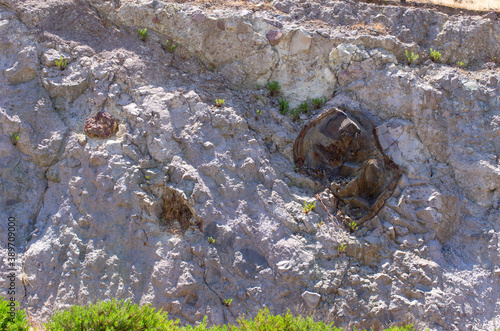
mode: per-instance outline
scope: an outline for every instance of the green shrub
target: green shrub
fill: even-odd
[[[315,209],[316,205],[316,201],[309,203],[306,201],[304,201],[304,203],[302,207],[303,212],[306,214],[307,214],[311,211]]]
[[[221,107],[225,105],[225,99],[215,99],[215,103],[217,107]]]
[[[169,40],[166,40],[166,44],[165,48],[166,48],[168,52],[173,53],[178,45],[179,44],[177,44],[172,43],[171,45]]]
[[[17,309],[19,304],[17,302],[4,299],[3,297],[0,297],[0,330],[5,331],[26,331],[29,329],[27,324],[26,315],[25,311]]]
[[[279,109],[281,114],[286,114],[290,111],[289,102],[287,101],[282,97],[280,101]]]
[[[272,81],[267,83],[267,87],[270,95],[274,95],[278,94],[281,89],[280,83],[276,81]]]
[[[146,40],[148,35],[147,28],[140,29],[139,27],[138,32],[139,38],[144,41]]]
[[[405,50],[405,55],[407,62],[408,66],[409,65],[415,62],[419,57],[419,55],[417,54],[412,53],[414,52],[409,53],[408,50]]]
[[[14,145],[18,145],[17,144],[19,140],[19,134],[18,132],[13,132],[15,133],[12,133],[11,137],[11,141]]]
[[[59,70],[63,70],[65,69],[67,65],[67,61],[61,56],[60,56],[59,60],[55,60],[55,64],[61,69]]]
[[[435,62],[438,61],[441,56],[440,52],[436,50],[433,50],[431,47],[430,49],[430,55],[431,59]]]
[[[113,299],[112,301],[105,301],[85,306],[73,306],[68,310],[59,312],[52,316],[50,321],[45,326],[47,331],[74,331],[78,330],[83,331],[91,330],[96,331],[107,331],[118,330],[122,331],[133,330],[156,330],[161,331],[178,330],[177,321],[168,320],[168,316],[166,312],[158,311],[148,305],[141,307],[128,301],[117,301]]]
[[[293,109],[292,108],[289,112],[293,120],[295,120],[299,119],[299,117],[301,113],[299,109],[297,108]]]
[[[310,114],[309,110],[309,106],[307,102],[304,102],[300,104],[297,109],[298,109],[299,113],[305,113]]]
[[[309,109],[308,103],[307,102],[303,102],[296,108],[292,110],[290,110],[290,114],[294,120],[300,119],[299,118],[300,114],[305,113],[310,114]]]
[[[333,327],[333,323],[328,325],[323,322],[314,322],[311,317],[303,318],[301,316],[295,317],[288,312],[284,315],[271,315],[267,307],[266,309],[260,311],[254,319],[247,320],[243,319],[238,320],[239,326],[233,330],[258,331],[303,331],[301,330],[320,331],[326,330],[333,331],[343,331],[339,328]]]
[[[325,97],[321,98],[313,98],[311,101],[314,107],[317,109],[321,108],[327,101],[327,98]]]
[[[56,313],[45,326],[46,331],[142,331],[148,330],[177,331],[286,331],[300,331],[304,330],[315,331],[340,331],[344,329],[320,321],[316,322],[310,317],[304,318],[300,316],[295,317],[288,312],[283,315],[272,315],[268,308],[259,311],[256,317],[252,319],[239,318],[236,325],[207,326],[207,317],[197,326],[186,325],[182,327],[178,326],[178,321],[169,320],[167,312],[157,311],[148,305],[140,307],[127,301],[119,301],[113,300],[85,306],[73,306],[68,310]],[[383,331],[415,331],[411,324],[407,326],[387,328]],[[0,324],[2,331],[18,330],[27,331],[28,327],[16,328],[9,328],[3,324]],[[222,303],[229,307],[233,300],[227,299]]]

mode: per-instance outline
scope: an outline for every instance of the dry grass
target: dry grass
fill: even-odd
[[[409,0],[413,2],[423,3],[427,3],[441,5],[456,8],[471,10],[488,11],[492,9],[496,11],[500,11],[500,0]]]

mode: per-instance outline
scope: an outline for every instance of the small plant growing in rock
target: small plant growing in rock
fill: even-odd
[[[299,117],[301,113],[298,108],[294,108],[289,111],[289,113],[294,121],[299,119]]]
[[[215,244],[216,240],[212,237],[208,237],[208,240],[209,244]]]
[[[310,114],[308,102],[302,102],[297,108],[293,109],[292,108],[289,112],[293,119],[294,120],[298,120],[301,114],[305,113]]]
[[[408,66],[409,65],[415,62],[419,57],[419,55],[412,52],[411,53],[406,50],[405,51],[405,55]]]
[[[289,102],[287,101],[282,97],[280,101],[279,109],[281,114],[286,114],[290,111]]]
[[[327,98],[325,97],[321,98],[313,98],[311,101],[314,107],[317,109],[321,108],[327,101]]]
[[[321,227],[325,224],[323,220],[319,222],[317,226],[319,227],[317,228]]]
[[[356,222],[354,221],[352,221],[352,222],[348,224],[348,227],[351,232],[353,232],[357,230],[358,226]]]
[[[139,27],[138,31],[138,35],[141,40],[144,41],[147,39],[148,35],[147,28],[140,29]]]
[[[464,66],[464,62],[460,61],[458,61],[457,64],[459,68],[465,67]]]
[[[221,107],[225,105],[225,99],[215,99],[215,103],[217,107]]]
[[[440,59],[441,55],[441,53],[439,51],[435,50],[434,51],[431,47],[430,49],[430,56],[432,60],[432,61],[436,62]]]
[[[260,110],[256,110],[256,114],[259,116],[263,115],[262,114],[262,111]]]
[[[345,252],[346,248],[346,244],[344,243],[341,244],[341,245],[337,247],[337,249],[339,253],[339,254]]]
[[[307,214],[311,211],[316,207],[316,201],[309,203],[306,201],[304,201],[304,203],[302,207],[303,212],[306,214]]]
[[[223,303],[226,307],[229,307],[231,304],[233,300],[234,299],[231,299],[227,298],[229,299],[225,299],[224,298]]]
[[[300,104],[297,109],[299,113],[305,113],[309,114],[310,113],[309,110],[309,106],[307,102],[304,102]]]
[[[61,69],[59,70],[63,70],[65,69],[67,65],[67,61],[61,56],[60,56],[59,60],[55,60],[55,64]]]
[[[264,104],[267,104],[268,102],[268,100],[262,96],[261,96],[257,94],[253,95]]]
[[[168,52],[173,53],[178,45],[179,44],[177,44],[172,43],[171,45],[169,40],[166,40],[166,45],[165,47]]]
[[[270,95],[272,96],[278,94],[281,89],[280,83],[276,81],[272,81],[267,83],[267,87]]]
[[[17,145],[17,144],[19,140],[19,134],[18,132],[14,132],[14,134],[13,132],[11,136],[11,140],[13,144],[13,145]]]
[[[497,47],[494,52],[489,62],[493,62],[497,59],[496,54],[499,48],[500,47]]]
[[[149,180],[150,176],[146,175],[145,178],[147,180]]]

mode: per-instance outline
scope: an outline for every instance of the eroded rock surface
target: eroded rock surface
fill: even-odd
[[[210,323],[234,322],[241,313],[252,316],[265,305],[274,313],[309,314],[340,327],[377,330],[389,325],[413,322],[418,329],[483,331],[498,328],[500,276],[500,164],[499,70],[491,60],[492,45],[499,43],[499,21],[474,12],[459,13],[411,6],[379,5],[355,1],[247,1],[238,8],[200,5],[199,1],[148,1],[0,0],[0,219],[15,217],[18,266],[16,298],[34,321],[43,322],[56,310],[106,299],[127,299],[140,304],[150,303],[186,323],[197,323],[207,316]],[[86,139],[85,122],[98,109],[111,115],[121,127],[106,139]],[[326,97],[327,103],[296,121],[277,110],[281,96],[293,107],[309,99]],[[303,146],[304,173],[295,168],[294,143],[305,125]],[[282,87],[279,96],[270,96],[264,85],[277,80]],[[392,191],[388,186],[395,173],[385,155],[403,172]],[[351,234],[340,221],[347,216],[360,224]],[[419,61],[408,67],[404,50],[420,53]],[[429,60],[430,46],[443,54],[438,64]],[[374,209],[379,200],[384,202],[376,216],[356,214]],[[148,28],[148,41],[139,40],[137,28]],[[54,65],[61,56],[69,63],[63,71]],[[165,40],[180,44],[171,54]],[[214,99],[226,99],[225,107],[214,107]],[[0,257],[5,262],[9,252],[1,244]],[[327,111],[345,105],[345,115]],[[316,207],[306,213],[302,207],[315,201]],[[8,233],[6,222],[0,222],[0,233]],[[467,71],[457,66],[458,60],[469,64]],[[8,265],[2,261],[0,271],[5,275]],[[333,126],[321,124],[330,115]],[[234,299],[228,308],[222,302],[227,298]]]

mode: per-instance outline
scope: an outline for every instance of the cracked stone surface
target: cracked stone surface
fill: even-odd
[[[487,64],[500,35],[500,22],[492,15],[399,4],[380,5],[358,1],[248,1],[240,6],[201,5],[196,1],[148,1],[0,0],[0,218],[16,218],[17,284],[16,298],[34,322],[41,324],[54,312],[73,305],[115,298],[160,307],[183,324],[200,322],[206,315],[210,324],[232,323],[243,313],[252,316],[265,306],[275,313],[309,314],[343,328],[376,329],[412,321],[418,329],[491,331],[500,324],[500,211],[500,104],[498,63]],[[87,138],[85,122],[100,110],[116,120],[118,131],[104,139]],[[326,97],[327,103],[296,120],[278,111],[281,96],[293,107],[309,99]],[[8,253],[3,243],[0,248],[0,272],[7,273]],[[282,87],[279,95],[271,96],[264,86],[270,81],[278,81]],[[403,51],[408,50],[421,54],[417,63],[407,66]],[[440,63],[431,62],[427,51],[431,47],[442,52]],[[148,41],[139,40],[137,28],[148,28]],[[343,223],[353,220],[360,225],[351,234]],[[62,56],[69,65],[62,71],[53,62]],[[303,204],[316,202],[316,208],[305,214]],[[171,54],[165,41],[180,44]],[[295,141],[303,141],[302,153],[296,154]],[[226,99],[224,107],[215,107],[214,99]],[[457,67],[457,60],[469,63],[468,69]],[[6,222],[0,222],[0,232],[8,233]],[[31,286],[22,286],[23,276]],[[228,308],[225,299],[234,299]]]

